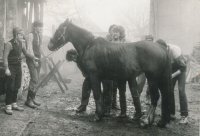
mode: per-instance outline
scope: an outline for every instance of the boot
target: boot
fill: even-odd
[[[121,114],[117,117],[122,118],[126,118],[127,117],[126,112],[127,111],[121,111]]]
[[[40,106],[42,104],[40,103],[39,102],[35,100],[36,93],[33,93],[33,97],[32,98],[33,104],[38,105],[36,106]]]
[[[110,110],[108,109],[107,108],[104,112],[104,117],[109,117],[110,115]]]
[[[119,116],[121,118],[126,118],[127,117],[126,113],[127,109],[126,100],[126,96],[124,95],[125,96],[121,95],[120,97],[120,101],[121,113]]]
[[[79,113],[85,111],[86,111],[87,106],[85,105],[81,105],[77,108],[76,112]]]
[[[142,116],[143,115],[141,111],[141,107],[140,98],[138,97],[134,97],[133,101],[134,103],[136,113],[135,114],[133,118],[133,120],[139,120]]]
[[[36,104],[35,106],[32,100],[32,95],[31,91],[28,91],[27,99],[25,103],[25,105],[29,107],[34,109],[37,108]]]
[[[166,125],[166,121],[165,121],[161,119],[162,120],[159,120],[158,124],[157,122],[157,127],[164,128]]]

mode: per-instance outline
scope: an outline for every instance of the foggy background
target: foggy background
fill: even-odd
[[[140,40],[145,35],[149,34],[150,0],[90,0],[47,0],[44,6],[44,18],[43,39],[44,45],[43,43],[44,48],[48,44],[48,40],[52,35],[55,31],[58,26],[68,18],[72,20],[72,24],[73,23],[81,27],[90,31],[96,36],[100,36],[105,37],[108,33],[109,26],[113,24],[121,25],[125,28],[126,38],[127,41],[132,42]],[[72,74],[80,72],[75,63],[66,61],[60,69],[60,71],[66,78],[68,74]],[[51,55],[54,59],[55,63],[56,61],[65,59],[66,51],[73,48],[70,42],[61,49]],[[46,51],[46,55],[50,53],[49,51]]]

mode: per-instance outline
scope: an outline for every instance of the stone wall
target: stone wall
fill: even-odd
[[[184,54],[190,54],[194,45],[198,42],[200,41],[200,0],[151,0],[150,19],[150,33],[154,35],[156,40],[157,39],[162,39],[166,41],[168,43],[174,44],[180,46]]]

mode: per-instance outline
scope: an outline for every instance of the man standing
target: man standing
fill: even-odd
[[[39,78],[40,70],[41,66],[41,62],[39,61],[40,62],[33,61],[27,58],[27,63],[30,73],[30,80],[28,93],[27,97],[27,101],[25,102],[25,106],[26,105],[31,108],[36,108],[36,107],[41,105],[40,103],[35,100],[35,98],[37,91],[36,89]],[[33,24],[33,30],[32,32],[28,34],[27,39],[27,49],[29,53],[34,55],[35,57],[40,58],[41,58],[40,48],[41,44],[41,35],[43,24],[42,22],[38,21],[34,21]]]
[[[179,97],[180,105],[181,118],[179,123],[182,124],[187,124],[188,122],[187,118],[188,114],[188,108],[187,97],[185,91],[186,72],[186,61],[183,56],[180,47],[175,45],[170,44],[166,44],[163,40],[160,39],[156,42],[158,43],[162,45],[163,45],[168,48],[171,57],[172,69],[173,87],[172,89],[174,90],[177,80],[178,82]],[[171,119],[175,119],[175,102],[174,93],[171,93],[171,101],[170,99],[171,105]]]

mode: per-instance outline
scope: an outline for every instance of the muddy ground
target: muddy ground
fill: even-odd
[[[162,129],[156,127],[156,123],[157,123],[160,117],[160,103],[156,110],[156,116],[155,121],[153,125],[145,129],[139,127],[139,122],[133,121],[131,119],[134,113],[134,108],[130,94],[129,88],[127,91],[127,98],[128,114],[129,118],[125,119],[120,119],[116,116],[121,112],[119,111],[112,111],[111,117],[106,117],[103,121],[99,122],[94,122],[95,116],[95,105],[93,95],[91,95],[90,101],[86,112],[77,114],[75,110],[80,104],[81,93],[82,83],[84,79],[81,74],[76,74],[66,77],[72,79],[72,83],[68,84],[69,90],[66,90],[66,94],[63,94],[59,89],[57,84],[52,81],[48,83],[48,85],[43,88],[40,88],[37,97],[38,101],[42,102],[42,106],[40,106],[40,109],[35,110],[24,106],[24,102],[26,97],[26,91],[24,94],[24,98],[17,103],[25,108],[23,112],[14,111],[12,116],[7,115],[3,112],[5,107],[4,102],[0,102],[1,106],[0,115],[0,136],[131,136],[135,135],[136,136],[199,136],[200,95],[200,86],[196,85],[195,87],[190,84],[186,84],[186,91],[188,99],[189,109],[189,124],[183,125],[178,124],[179,118],[180,118],[178,93],[177,89],[175,90],[176,104],[176,120],[167,125],[167,127]],[[147,111],[147,106],[144,101],[145,99],[145,92],[142,93],[141,100],[143,111]]]

